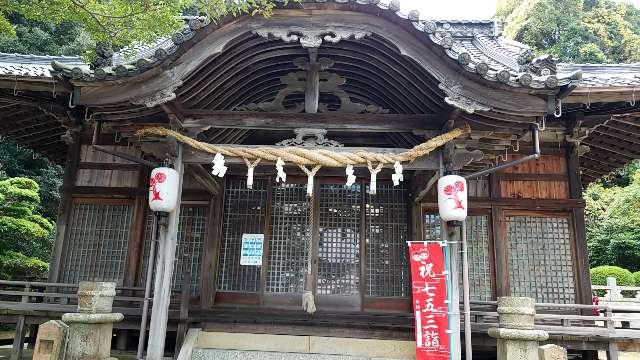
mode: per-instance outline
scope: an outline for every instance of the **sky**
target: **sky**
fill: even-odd
[[[402,12],[406,14],[411,10],[415,9],[420,11],[420,19],[490,19],[495,15],[496,5],[496,0],[401,0]],[[640,0],[624,0],[622,1],[633,3],[636,7],[640,8]]]

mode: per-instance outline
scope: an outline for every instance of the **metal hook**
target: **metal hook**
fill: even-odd
[[[56,86],[57,84],[55,80],[52,80],[53,82],[52,97],[55,98],[56,96]]]
[[[554,112],[554,116],[557,118],[561,117],[562,115],[562,101],[561,99],[557,99],[556,102],[556,107]]]
[[[632,101],[631,99],[630,104],[633,108],[636,104],[635,93],[635,86],[632,91]]]
[[[14,80],[14,84],[13,95],[16,96],[18,95],[17,87],[18,81],[18,77],[19,76],[15,75]]]
[[[115,143],[119,143],[121,140],[121,136],[118,135],[120,134],[116,131],[114,135],[114,141]]]
[[[514,152],[519,152],[520,148],[520,146],[519,139],[516,139],[515,144],[515,146],[512,142],[511,147]]]
[[[538,130],[542,131],[546,130],[546,116],[543,116],[541,122],[539,123],[535,123],[538,129]]]
[[[586,108],[589,109],[590,109],[591,105],[590,92],[591,94],[591,87],[588,87],[587,101]]]
[[[73,95],[73,91],[70,92],[69,101],[69,108],[74,108],[77,106],[73,104],[72,103]]]

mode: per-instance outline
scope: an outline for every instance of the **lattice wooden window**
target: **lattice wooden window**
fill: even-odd
[[[307,267],[309,235],[308,229],[309,199],[306,194],[306,184],[274,184],[273,191],[272,212],[270,228],[268,271],[266,283],[266,292],[277,293],[303,293],[305,277]]]
[[[377,195],[369,195],[367,189],[365,214],[366,224],[366,231],[367,281],[367,295],[378,297],[408,297],[410,293],[409,283],[410,273],[408,262],[408,254],[406,242],[408,238],[408,217],[407,190],[402,187],[395,187],[391,184],[377,184]]]
[[[217,288],[221,291],[240,292],[258,292],[260,288],[260,266],[240,266],[240,254],[243,233],[253,233],[260,234],[264,233],[266,212],[267,182],[261,179],[255,179],[252,191],[246,188],[246,179],[239,179],[228,178],[226,181],[224,199],[224,219],[222,240],[220,246],[220,253],[218,264]]]
[[[506,228],[509,245],[509,271],[511,295],[531,297],[540,302],[555,303],[574,303],[575,297],[573,262],[571,246],[570,224],[568,218],[559,216],[506,216]]]
[[[191,295],[199,295],[200,273],[204,240],[206,232],[206,226],[207,206],[199,205],[181,205],[178,232],[178,237],[172,281],[172,288],[175,290],[181,290],[184,283],[184,278],[187,271],[191,272],[190,291]],[[140,286],[143,286],[146,278],[149,249],[152,232],[153,213],[149,212],[147,216],[146,222],[143,257],[140,276]]]
[[[359,274],[360,268],[360,237],[361,185],[355,185],[348,187],[342,184],[320,184],[319,189],[319,228],[317,293],[323,295],[359,295],[360,278]]]
[[[469,274],[470,294],[471,300],[485,301],[489,301],[493,299],[491,283],[491,279],[489,247],[489,219],[488,215],[478,215],[476,216],[469,216],[466,221],[468,251],[467,256],[469,263]],[[459,274],[462,274],[462,254],[459,255],[458,266]],[[460,288],[462,288],[462,275],[460,278]]]
[[[488,301],[493,299],[491,283],[492,276],[490,268],[489,239],[489,219],[487,215],[472,215],[467,217],[466,223],[468,251],[467,256],[469,263],[470,296],[472,300]],[[441,230],[441,221],[438,214],[429,213],[425,215],[425,239],[429,241],[437,241],[441,239],[440,228]],[[458,269],[459,287],[462,292],[462,253],[458,253]],[[459,249],[463,250],[460,244]]]
[[[62,256],[61,281],[67,283],[77,283],[81,281],[113,281],[121,285],[124,275],[124,270],[126,261],[132,213],[132,206],[128,204],[107,204],[74,202]]]

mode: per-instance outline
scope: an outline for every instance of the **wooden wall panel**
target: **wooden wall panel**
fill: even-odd
[[[88,145],[82,145],[80,152],[80,163],[75,186],[98,187],[113,187],[136,188],[139,182],[139,169],[133,168],[136,164],[130,161],[94,149]],[[112,150],[138,157],[142,156],[140,151],[132,147],[122,146],[107,146]]]
[[[540,159],[534,161],[530,161],[508,168],[499,173],[500,181],[500,197],[505,198],[538,199],[548,199],[561,200],[570,198],[568,181],[566,160],[563,155],[542,155]],[[506,161],[512,161],[522,156],[508,155]]]

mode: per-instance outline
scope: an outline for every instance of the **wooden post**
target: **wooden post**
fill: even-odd
[[[572,222],[574,234],[574,256],[576,263],[574,267],[576,270],[575,278],[576,288],[576,303],[591,304],[592,300],[591,281],[589,271],[589,260],[587,248],[586,229],[585,213],[583,208],[573,208],[571,212]],[[578,145],[574,143],[568,143],[566,147],[566,156],[570,195],[571,199],[582,200],[582,187],[578,149]]]
[[[451,225],[443,221],[442,223],[443,235],[443,241],[448,241],[448,251],[450,290],[449,299],[450,303],[449,314],[449,322],[451,334],[450,348],[451,360],[461,360],[460,324],[461,323],[460,312],[460,299],[458,265],[458,255],[460,251],[461,232],[459,228]],[[453,142],[444,145],[442,152],[441,176],[445,175],[454,171],[452,159],[455,149]]]
[[[16,326],[16,331],[14,339],[10,356],[10,360],[21,360],[22,351],[24,346],[25,332],[25,327],[26,315],[19,315]],[[21,301],[23,303],[29,303],[29,295],[23,295]],[[25,292],[30,292],[30,286],[28,283],[25,287]]]
[[[66,163],[63,178],[62,190],[56,223],[56,232],[51,260],[51,264],[48,276],[48,282],[54,283],[59,281],[59,275],[61,264],[64,241],[68,224],[70,220],[73,203],[72,190],[75,184],[77,177],[78,166],[80,159],[80,151],[81,147],[80,140],[76,133],[72,133],[72,137],[74,141],[67,149]]]
[[[219,188],[219,195],[212,198],[208,209],[207,232],[203,246],[201,286],[200,284],[201,294],[200,299],[202,308],[211,308],[215,302],[217,283],[217,268],[219,248],[221,237],[222,218],[223,206],[223,189]]]
[[[169,213],[167,227],[160,227],[160,232],[164,232],[164,240],[159,245],[155,276],[153,303],[149,336],[149,340],[146,359],[151,360],[160,360],[164,357],[164,352],[171,292],[171,281],[173,272],[178,233],[178,227],[184,171],[183,156],[183,144],[178,144],[177,156],[174,165],[179,174],[178,204],[173,212]]]

